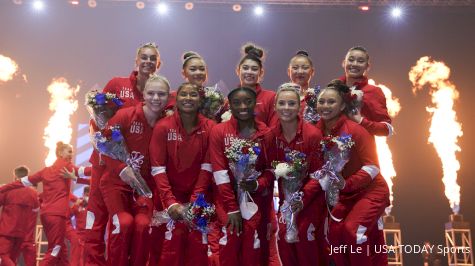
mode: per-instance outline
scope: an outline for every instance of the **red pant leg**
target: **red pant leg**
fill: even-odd
[[[159,263],[163,248],[164,234],[166,230],[166,225],[161,225],[163,226],[156,227],[152,227],[152,233],[150,236],[150,242],[151,244],[149,250],[149,260],[148,265],[151,266],[159,266]]]
[[[142,266],[147,264],[150,245],[150,238],[151,228],[150,226],[153,207],[152,199],[141,198],[135,202],[134,201],[133,212],[134,220],[132,238],[132,243],[130,257],[131,262],[130,265]]]
[[[25,266],[36,266],[36,244],[33,242],[26,241],[21,244],[20,250],[23,257],[24,263],[25,261]]]
[[[67,222],[65,238],[69,241],[70,245],[70,265],[73,266],[78,266],[80,265],[81,257],[81,250],[82,250],[79,236],[77,232],[72,226],[71,222]]]
[[[337,222],[333,220],[330,223],[329,241],[332,246],[336,246],[343,245],[347,247],[345,253],[332,254],[332,258],[337,266],[354,265],[372,265],[371,258],[371,254],[368,254],[368,232],[376,225],[377,221],[384,211],[386,205],[386,201],[371,199],[363,197],[354,204],[346,217],[341,222]]]
[[[12,256],[12,252],[19,247],[14,247],[20,245],[16,243],[18,242],[21,243],[21,239],[5,236],[0,236],[0,265],[11,266],[15,266],[16,264],[16,258]]]
[[[90,197],[87,208],[86,226],[84,234],[84,248],[85,264],[93,266],[102,266],[106,265],[105,252],[105,247],[106,247],[104,239],[106,227],[109,220],[109,215],[100,188],[100,179],[104,170],[104,166],[93,166],[91,176]]]
[[[69,265],[66,247],[64,242],[65,238],[66,226],[66,217],[46,214],[42,214],[40,217],[43,225],[44,231],[48,240],[48,249],[42,262],[41,261],[41,265],[47,266],[54,265]]]
[[[220,229],[219,225],[217,221],[215,221],[210,224],[210,230],[208,234],[208,265],[211,266],[219,266],[219,247]]]

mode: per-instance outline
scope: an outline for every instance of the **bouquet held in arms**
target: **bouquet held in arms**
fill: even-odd
[[[139,195],[151,198],[152,196],[152,192],[141,175],[139,170],[143,160],[143,155],[135,152],[129,153],[119,125],[115,125],[96,132],[95,132],[93,144],[100,153],[125,163],[133,170],[131,174],[127,171],[123,171],[120,176],[123,181],[134,189]]]
[[[91,90],[86,95],[86,108],[94,120],[96,125],[102,130],[105,126],[108,120],[113,116],[117,109],[121,107],[123,103],[115,94],[111,93],[103,93],[96,90]]]
[[[185,208],[183,212],[183,222],[187,224],[191,228],[199,231],[204,234],[209,233],[209,226],[210,222],[214,219],[215,215],[215,205],[206,202],[204,195],[200,193],[197,196],[196,200],[192,203],[186,204]],[[175,221],[169,216],[166,210],[160,211],[154,210],[151,225],[157,227],[163,224],[167,224],[167,228],[170,232],[173,230]]]
[[[237,191],[239,205],[242,217],[247,220],[250,220],[253,215],[257,212],[258,208],[257,204],[255,204],[249,192],[243,190],[238,186],[241,181],[257,180],[261,173],[255,170],[255,168],[258,157],[261,151],[258,144],[248,140],[237,138],[231,138],[229,147],[225,149],[225,155],[229,161],[229,166],[235,180],[235,191]]]
[[[317,99],[318,95],[320,92],[320,88],[318,85],[317,87],[308,89],[304,99],[306,103],[306,105],[303,112],[303,119],[308,122],[314,124],[315,124],[320,120],[320,116],[319,115],[316,111]]]
[[[221,116],[226,110],[226,101],[225,97],[219,88],[217,83],[214,87],[204,87],[204,100],[201,112],[204,116],[217,122],[221,122]]]
[[[331,207],[335,206],[339,199],[339,192],[345,185],[345,181],[341,174],[341,172],[346,164],[349,160],[351,147],[355,146],[350,134],[344,134],[341,136],[325,136],[321,142],[321,145],[324,156],[324,160],[325,162],[322,168],[314,173],[313,177],[319,181],[326,193],[326,198],[327,202]]]
[[[307,174],[307,166],[306,155],[303,153],[295,150],[285,149],[285,159],[283,162],[275,161],[272,164],[275,176],[279,179],[281,179],[281,186],[283,190],[284,202],[280,208],[281,215],[279,222],[286,224],[285,240],[289,243],[294,243],[299,241],[296,219],[297,213],[292,212],[291,205],[293,203],[302,200],[303,193],[298,191],[301,189],[303,181]]]

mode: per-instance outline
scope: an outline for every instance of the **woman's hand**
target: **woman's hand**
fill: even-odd
[[[62,167],[64,168],[61,171],[61,173],[64,179],[78,180],[76,179],[79,178],[75,175],[74,168],[70,173],[66,167]]]
[[[234,213],[228,213],[228,221],[226,226],[227,226],[231,234],[233,233],[233,229],[237,234],[238,237],[242,232],[242,217],[240,212],[236,212]]]
[[[167,211],[169,216],[174,220],[182,220],[183,218],[184,206],[181,204],[176,204],[172,206]]]
[[[363,117],[362,117],[359,109],[355,109],[353,110],[348,114],[347,115],[349,119],[359,124],[362,122]]]
[[[292,213],[296,213],[302,210],[304,206],[302,201],[300,200],[295,200],[293,201],[292,201],[290,206]]]

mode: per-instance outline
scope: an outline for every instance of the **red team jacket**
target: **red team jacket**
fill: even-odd
[[[256,105],[254,109],[257,120],[261,121],[269,127],[273,126],[277,123],[278,119],[274,109],[276,92],[270,90],[264,89],[258,83],[255,90],[257,95],[256,100]]]
[[[108,126],[119,125],[131,158],[133,168],[139,171],[142,176],[149,186],[153,184],[150,172],[149,149],[149,145],[152,135],[153,129],[147,122],[143,109],[143,103],[139,103],[134,106],[120,109],[108,122]],[[105,172],[102,178],[107,178],[115,184],[117,184],[123,187],[123,189],[132,191],[130,187],[120,180],[119,174],[127,165],[127,164],[118,160],[114,160],[107,156],[103,156],[106,162],[106,167]]]
[[[379,166],[375,141],[373,137],[362,127],[349,119],[343,114],[337,122],[331,131],[331,136],[340,136],[343,134],[351,134],[351,137],[355,144],[351,149],[350,157],[348,162],[343,169],[342,174],[346,182],[345,186],[341,191],[339,204],[352,204],[359,200],[362,196],[377,200],[386,201],[389,206],[389,189],[384,179],[379,172]],[[323,121],[321,120],[317,123],[317,127],[323,131]],[[334,210],[337,209],[338,204]]]
[[[11,190],[0,194],[0,204],[3,208],[0,218],[0,235],[5,236],[19,238],[25,238],[26,241],[31,236],[33,236],[37,219],[39,207],[38,194],[33,188],[28,187],[24,187],[15,190]],[[33,227],[31,227],[31,223],[33,223]]]
[[[61,172],[65,167],[70,171],[74,170],[76,175],[80,177],[85,176],[90,176],[91,168],[89,167],[76,167],[69,161],[59,158],[58,158],[52,166],[46,167],[31,176],[24,177],[19,181],[5,185],[0,188],[0,193],[5,192],[12,189],[16,189],[43,182],[43,193],[41,207],[41,214],[54,215],[69,217],[69,199],[71,180],[67,179],[64,179]],[[88,184],[88,180],[86,179],[80,183]]]
[[[388,113],[386,103],[386,99],[384,94],[381,88],[368,84],[368,80],[366,77],[360,82],[356,82],[355,85],[357,90],[363,91],[363,105],[361,109],[361,114],[363,117],[361,124],[371,135],[380,136],[391,136],[393,133],[393,129],[391,125],[391,119]],[[346,77],[339,78],[344,82],[346,82]]]
[[[236,138],[239,136],[238,127],[238,121],[233,117],[228,121],[216,125],[213,129],[210,136],[210,159],[213,170],[213,175],[218,191],[216,202],[217,206],[223,208],[225,213],[236,212],[240,210],[234,189],[235,180],[229,168],[229,163],[224,153],[225,149],[229,147],[231,138]],[[258,143],[261,150],[256,166],[256,170],[262,172],[258,179],[258,190],[252,194],[262,195],[264,193],[272,193],[274,176],[271,171],[271,163],[275,155],[273,148],[274,137],[270,129],[263,123],[256,120],[256,131],[250,140]]]
[[[321,168],[323,163],[320,146],[320,142],[322,139],[322,134],[314,125],[304,122],[302,118],[299,118],[299,122],[296,136],[294,138],[289,144],[283,134],[281,127],[280,122],[272,129],[275,136],[275,143],[277,150],[277,161],[284,161],[285,155],[284,151],[286,148],[303,152],[306,156],[308,168],[307,171],[309,175]],[[303,185],[301,191],[305,193],[303,199],[304,206],[308,206],[318,192],[321,192],[321,188],[318,182],[309,178],[308,174],[303,181]],[[284,200],[284,195],[279,195],[281,202]],[[279,191],[283,191],[281,189],[281,182],[279,182]]]
[[[208,141],[211,129],[216,123],[200,114],[198,117],[198,124],[189,135],[183,127],[179,113],[176,112],[171,116],[164,118],[157,123],[154,129],[150,149],[152,170],[152,174],[158,189],[164,208],[168,208],[172,205],[178,203],[186,203],[192,201],[196,198],[197,193],[201,193],[205,194],[211,182],[211,164],[209,163],[208,146]]]

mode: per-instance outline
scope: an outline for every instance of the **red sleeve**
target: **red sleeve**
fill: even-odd
[[[0,191],[0,206],[3,206],[5,203],[5,193],[1,193]]]
[[[83,177],[87,176],[91,176],[92,167],[88,166],[88,167],[81,166],[81,167],[74,166],[74,171],[76,176],[78,177],[75,182],[78,184],[82,184],[89,185],[90,183],[90,179],[84,178]]]
[[[351,193],[365,188],[371,183],[373,179],[379,172],[377,155],[376,154],[376,145],[373,137],[365,130],[355,125],[352,136],[355,144],[351,152],[356,152],[356,156],[361,162],[362,167],[352,174],[345,179],[346,183],[344,188],[342,190],[343,193]],[[373,176],[369,175],[376,170],[376,168],[378,172]],[[355,156],[351,156],[354,158]]]
[[[378,87],[373,87],[373,90],[367,96],[369,101],[371,102],[368,107],[370,113],[368,117],[364,117],[360,124],[362,126],[372,135],[379,136],[388,136],[392,135],[391,119],[388,113],[385,96],[382,90]]]
[[[190,202],[194,202],[195,201],[198,194],[206,194],[211,184],[212,174],[212,168],[209,157],[209,150],[208,150],[205,156],[205,158],[201,165],[201,169],[192,194],[191,197]]]
[[[152,175],[157,187],[164,208],[167,209],[173,204],[179,203],[173,193],[166,171],[166,167],[168,158],[167,143],[167,127],[162,123],[155,125],[153,132],[149,148],[150,152],[150,156],[152,169]]]
[[[321,152],[320,145],[321,135],[312,135],[309,140],[309,144],[307,148],[308,172],[309,174],[313,174],[313,173],[321,168],[323,164],[323,157]],[[307,177],[307,179],[303,186],[301,190],[304,193],[303,200],[304,207],[310,204],[318,193],[322,193],[322,189],[320,184],[317,180],[313,178]]]
[[[225,211],[228,213],[233,212],[237,212],[240,210],[237,201],[231,182],[230,177],[228,171],[228,165],[227,160],[224,154],[224,137],[221,131],[224,128],[219,126],[213,128],[210,135],[210,146],[209,144],[210,159],[213,171],[213,177],[215,182],[217,186],[217,201],[222,203]]]
[[[132,110],[128,108],[126,109],[122,109],[117,112],[107,123],[106,127],[114,126],[115,125],[119,125],[121,130],[122,135],[125,136],[124,131],[125,133],[125,128],[129,127],[128,122],[127,115],[126,110]],[[108,156],[102,156],[102,159],[104,159],[106,167],[110,169],[115,169],[120,173],[123,169],[127,167],[126,163],[119,160],[113,159]]]
[[[262,152],[265,152],[259,157],[260,163],[259,167],[263,173],[258,177],[258,187],[256,192],[261,192],[265,189],[270,188],[273,190],[275,177],[272,170],[272,161],[277,160],[277,152],[276,147],[273,143],[274,138],[273,134],[269,133],[267,134],[263,142],[266,147],[262,147]]]
[[[3,185],[5,186],[0,187],[0,193],[3,192],[9,191],[9,190],[21,188],[27,186],[32,186],[42,181],[43,177],[42,177],[44,169],[47,169],[45,168],[41,170],[30,176],[23,177],[20,181],[16,181],[9,184]]]

